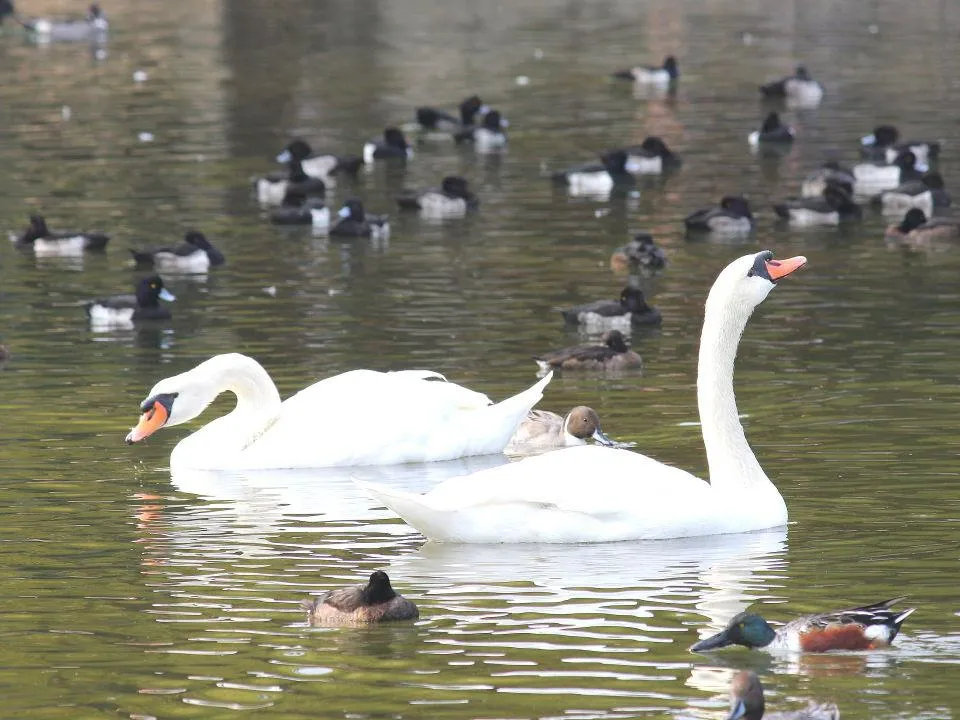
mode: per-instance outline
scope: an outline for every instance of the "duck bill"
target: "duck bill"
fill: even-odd
[[[125,439],[126,444],[132,444],[140,441],[148,437],[165,425],[170,416],[167,409],[161,402],[156,401],[147,411],[143,413],[138,424],[129,432]]]
[[[609,447],[617,446],[617,442],[612,439],[604,433],[598,427],[593,434],[592,437],[598,444]]]
[[[284,164],[290,162],[292,159],[292,155],[289,150],[284,150],[275,157],[277,163]]]
[[[696,643],[690,647],[690,651],[695,652],[700,652],[729,646],[734,643],[729,639],[727,629],[712,636],[702,640]]]
[[[803,256],[797,256],[781,260],[766,260],[766,268],[771,280],[775,282],[789,275],[805,265],[808,260]]]
[[[175,301],[176,297],[165,288],[162,288],[159,293],[159,298],[165,301],[170,302]]]
[[[731,710],[727,720],[738,720],[746,715],[747,710],[743,700],[739,699],[731,708]]]
[[[871,134],[862,137],[860,141],[863,146],[867,147],[872,146],[876,143],[876,139],[875,135]]]
[[[916,161],[914,165],[914,169],[919,172],[924,173],[929,170],[929,166],[927,163],[920,161]]]

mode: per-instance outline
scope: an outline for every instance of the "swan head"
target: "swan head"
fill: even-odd
[[[800,256],[779,260],[774,259],[772,251],[765,250],[760,252],[744,256],[733,261],[720,273],[707,298],[707,308],[719,304],[744,310],[748,314],[765,299],[778,281],[805,265],[807,258]]]
[[[767,646],[775,639],[776,633],[763,617],[754,613],[743,612],[738,614],[731,620],[723,631],[700,641],[690,647],[690,651],[697,652],[720,648],[735,644],[751,648],[758,648]]]

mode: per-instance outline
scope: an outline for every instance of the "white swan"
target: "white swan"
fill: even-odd
[[[522,392],[495,405],[487,396],[449,382],[436,372],[420,370],[389,372],[354,370],[315,383],[283,402],[268,373],[253,359],[236,353],[214,356],[193,369],[157,383],[141,405],[142,418],[126,437],[127,444],[141,441],[162,427],[180,424],[197,417],[222,392],[231,391],[238,397],[235,410],[214,420],[179,442],[169,457],[171,469],[275,469],[386,464],[442,460],[501,452],[529,410],[539,401],[549,376]]]
[[[777,261],[771,252],[765,251],[736,259],[721,272],[707,298],[698,365],[698,402],[711,482],[630,451],[589,445],[564,449],[446,481],[422,496],[368,483],[360,485],[432,541],[486,543],[545,542],[595,542],[686,537],[751,531],[782,526],[788,521],[784,499],[764,473],[747,442],[738,417],[733,388],[733,373],[737,344],[751,314],[779,280],[805,264],[803,256]]]

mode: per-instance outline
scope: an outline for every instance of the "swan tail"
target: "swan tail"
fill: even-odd
[[[360,481],[354,477],[354,482],[369,495],[400,517],[410,526],[430,540],[449,541],[457,539],[444,530],[451,520],[449,514],[432,507],[425,500],[425,496],[389,487],[383,484]]]
[[[542,399],[545,388],[552,379],[553,374],[551,371],[531,387],[500,402],[481,409],[484,427],[494,429],[490,432],[487,452],[492,453],[502,452],[516,431],[531,409]]]

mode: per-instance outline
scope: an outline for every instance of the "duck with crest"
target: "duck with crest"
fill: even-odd
[[[29,225],[20,236],[10,236],[17,248],[23,249],[27,248],[31,249],[38,255],[46,256],[67,255],[79,255],[86,251],[103,251],[110,237],[104,233],[94,232],[74,232],[62,231],[54,232],[49,229],[44,218],[37,213],[29,217]]]
[[[566,323],[597,327],[625,328],[644,326],[659,326],[663,320],[659,309],[649,305],[642,290],[632,286],[627,286],[622,289],[618,300],[600,300],[576,306],[560,311]]]

